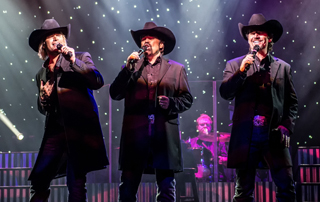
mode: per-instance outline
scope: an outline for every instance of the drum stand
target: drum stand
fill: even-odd
[[[197,187],[195,176],[196,168],[185,168],[183,172],[178,174],[177,185],[177,202],[188,202],[192,201],[195,202],[199,202]],[[186,182],[191,182],[192,188],[193,196],[186,196]]]

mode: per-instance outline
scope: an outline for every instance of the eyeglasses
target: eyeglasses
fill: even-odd
[[[197,125],[201,126],[211,126],[211,124],[207,123],[202,123]]]

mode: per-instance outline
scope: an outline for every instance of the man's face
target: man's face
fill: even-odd
[[[259,45],[260,49],[260,50],[267,49],[268,45],[272,40],[272,38],[269,38],[267,32],[263,31],[250,31],[248,35],[248,41],[250,48],[250,50],[253,50],[253,48],[255,45]]]
[[[147,35],[148,36],[143,36],[141,39],[141,47],[146,45],[147,49],[145,52],[145,54],[150,55],[156,55],[160,52],[160,48],[163,48],[164,44],[157,38],[156,37]]]
[[[200,134],[203,134],[208,135],[211,131],[212,127],[211,124],[212,124],[210,120],[208,119],[201,119],[196,123],[198,123],[197,128]]]
[[[65,38],[63,34],[59,33],[55,33],[53,34],[52,34],[46,37],[45,41],[46,45],[46,46],[48,53],[53,52],[57,52],[57,44],[61,43],[61,44],[65,46],[66,44]]]

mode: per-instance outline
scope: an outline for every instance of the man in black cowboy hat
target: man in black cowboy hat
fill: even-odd
[[[186,72],[183,65],[163,57],[172,51],[175,45],[175,38],[172,32],[168,28],[158,26],[152,22],[147,22],[142,30],[131,31],[133,39],[138,46],[145,50],[143,58],[139,59],[139,52],[134,52],[127,58],[127,62],[109,88],[112,99],[118,100],[125,99],[125,108],[120,146],[119,169],[122,170],[121,182],[119,188],[119,201],[123,202],[136,201],[136,195],[141,179],[143,173],[156,174],[157,184],[158,188],[157,201],[175,201],[175,185],[174,172],[182,172],[183,168],[181,156],[181,149],[179,133],[179,125],[178,114],[190,108],[192,104],[193,99],[190,93]]]
[[[29,44],[32,49],[38,53],[39,57],[45,61],[36,76],[37,86],[39,90],[38,105],[39,111],[46,116],[45,129],[44,136],[38,156],[29,178],[31,182],[31,202],[38,202],[47,201],[50,193],[50,183],[53,178],[67,176],[67,184],[69,192],[69,202],[82,202],[86,201],[86,174],[91,171],[105,168],[109,164],[104,143],[103,136],[100,125],[97,106],[93,96],[93,91],[102,87],[104,83],[102,76],[96,68],[88,52],[75,52],[73,48],[67,46],[66,40],[70,33],[70,25],[61,28],[55,19],[46,19],[41,28],[33,31],[29,38]]]
[[[282,202],[295,201],[295,191],[292,170],[292,162],[289,150],[289,144],[290,136],[293,132],[298,108],[298,102],[292,79],[290,65],[282,60],[274,57],[270,54],[273,43],[277,42],[281,36],[283,31],[282,25],[277,20],[269,20],[268,22],[262,14],[253,14],[247,27],[239,23],[239,28],[241,36],[248,41],[249,47],[249,54],[236,58],[227,62],[223,77],[223,81],[220,87],[220,93],[223,98],[227,100],[231,100],[235,98],[235,107],[233,117],[233,123],[229,147],[227,164],[229,168],[236,168],[236,175],[237,173],[234,201],[254,201],[253,194],[255,183],[256,168],[262,162],[266,163],[270,169],[272,178],[277,187],[277,191],[276,196],[278,201]]]

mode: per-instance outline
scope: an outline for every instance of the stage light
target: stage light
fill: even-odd
[[[21,134],[16,137],[20,140],[21,140],[25,137]]]
[[[23,133],[20,133],[7,117],[3,109],[0,109],[0,119],[12,132],[16,135],[17,139],[21,140],[25,137],[21,134]]]

